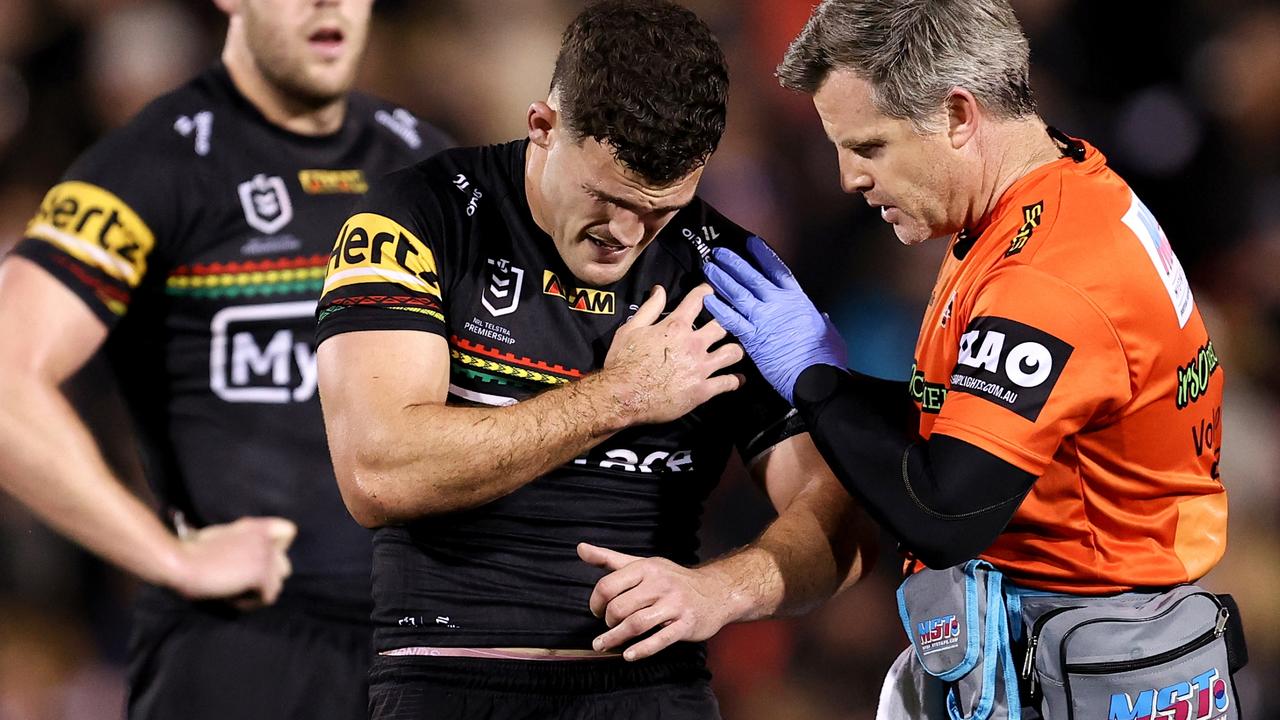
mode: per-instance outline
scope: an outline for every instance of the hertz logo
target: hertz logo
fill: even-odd
[[[571,309],[576,311],[594,314],[613,315],[616,310],[615,293],[608,291],[604,291],[586,288],[575,288],[564,285],[555,273],[544,269],[543,293],[547,295],[557,296],[565,300]]]
[[[309,194],[364,194],[369,189],[363,171],[359,169],[339,170],[308,169],[299,171],[298,176],[299,182],[305,192]]]
[[[77,181],[59,183],[49,191],[36,215],[27,226],[26,236],[50,242],[84,263],[99,269],[111,277],[132,287],[137,287],[146,271],[146,258],[155,245],[153,233],[135,211],[116,195],[98,186]]]
[[[390,218],[374,213],[360,213],[350,218],[343,227],[333,250],[323,291],[325,293],[344,287],[367,284],[390,284],[441,299],[440,281],[434,256],[430,248],[406,228]]]

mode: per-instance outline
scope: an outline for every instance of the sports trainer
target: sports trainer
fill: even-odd
[[[316,391],[313,316],[333,234],[371,180],[444,148],[440,134],[403,110],[349,91],[364,48],[372,0],[216,0],[230,20],[221,61],[88,149],[49,193],[0,275],[0,483],[52,526],[150,584],[138,601],[130,653],[129,716],[136,718],[354,718],[365,713],[371,537],[346,514],[334,483]],[[135,416],[151,483],[171,527],[108,471],[85,426],[63,398],[58,386],[104,344]]]
[[[1226,544],[1227,496],[1219,475],[1223,373],[1178,258],[1149,210],[1092,145],[1047,127],[1037,114],[1028,79],[1028,46],[1012,10],[1004,0],[917,2],[906,0],[826,0],[815,11],[777,70],[782,85],[811,95],[827,135],[837,148],[842,188],[863,195],[907,246],[942,237],[949,247],[924,316],[909,383],[889,383],[845,370],[843,342],[783,266],[762,244],[750,248],[765,272],[718,248],[707,274],[717,291],[706,306],[740,342],[767,379],[794,403],[840,480],[910,551],[909,572],[923,564],[940,569],[981,556],[1022,588],[1089,597],[1169,587],[1201,578],[1220,560]]]
[[[664,0],[606,0],[584,9],[565,32],[547,100],[529,107],[527,140],[449,151],[388,178],[344,225],[334,249],[319,312],[319,374],[335,469],[349,509],[375,533],[375,661],[370,686],[374,718],[718,718],[701,642],[730,622],[803,611],[860,576],[866,540],[851,500],[826,468],[792,410],[754,372],[715,321],[691,328],[702,309],[702,259],[713,246],[741,247],[747,234],[694,195],[702,169],[724,132],[728,73],[718,44],[695,14]],[[780,517],[748,548],[697,566],[700,510],[735,447],[767,491]]]

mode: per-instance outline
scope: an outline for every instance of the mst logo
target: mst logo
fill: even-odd
[[[1216,668],[1211,668],[1187,681],[1175,683],[1160,689],[1144,689],[1133,698],[1126,693],[1116,693],[1111,696],[1108,720],[1208,720],[1222,716],[1228,710],[1230,699],[1227,685]]]
[[[1034,422],[1043,408],[1064,366],[1073,351],[1072,346],[1049,334],[1019,322],[999,317],[983,316],[973,319],[961,339],[956,366],[951,377],[951,390],[976,395],[1008,409]]]
[[[544,270],[543,287],[544,294],[559,297],[566,301],[572,310],[586,313],[612,315],[616,310],[616,302],[615,293],[587,288],[576,288],[568,286],[562,283],[556,274],[548,270]]]
[[[942,651],[959,645],[961,632],[961,624],[957,615],[951,614],[937,617],[918,623],[918,641],[922,655]]]
[[[314,395],[316,388],[316,365],[311,328],[316,306],[315,300],[298,302],[229,307],[216,313],[211,322],[210,387],[218,397],[228,402],[278,404],[309,401]]]

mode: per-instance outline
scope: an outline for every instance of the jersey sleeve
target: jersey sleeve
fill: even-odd
[[[317,313],[317,342],[322,342],[333,335],[362,330],[415,330],[447,335],[441,262],[446,227],[443,210],[422,172],[417,167],[391,174],[369,192],[341,228],[332,251]]]
[[[932,431],[969,442],[1038,477],[1042,474],[1064,439],[1085,427],[1092,419],[1104,417],[1122,407],[1132,396],[1126,353],[1114,326],[1084,292],[1047,273],[1023,265],[993,275],[979,290],[959,343],[957,361],[950,377],[950,387]]]
[[[779,443],[791,437],[808,431],[800,414],[770,386],[750,360],[745,359],[729,370],[747,378],[743,387],[727,396],[725,402],[725,409],[734,443],[744,463],[749,467]],[[702,204],[702,217],[695,224],[701,232],[694,234],[693,245],[699,256],[706,256],[699,244],[710,238],[715,245],[729,248],[743,257],[750,257],[746,250],[745,240],[752,235],[725,218],[709,205]]]
[[[166,245],[174,241],[182,222],[182,191],[187,182],[172,172],[172,155],[157,151],[157,142],[146,143],[135,126],[127,126],[94,145],[71,166],[61,181],[49,190],[12,253],[36,263],[80,297],[109,329],[125,315],[139,287],[153,270]]]

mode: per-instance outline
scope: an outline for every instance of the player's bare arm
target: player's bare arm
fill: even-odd
[[[502,497],[577,456],[627,426],[674,420],[716,395],[739,388],[741,376],[715,374],[743,358],[737,344],[716,345],[726,335],[716,322],[695,330],[691,327],[708,288],[693,290],[668,317],[659,320],[667,296],[659,287],[615,336],[602,371],[580,381],[503,408],[446,407],[449,354],[443,337],[416,331],[370,331],[337,335],[321,345],[318,354],[319,379],[333,460],[342,495],[354,517],[368,528],[407,521],[421,516],[471,508]]]
[[[611,628],[596,639],[593,646],[598,651],[616,650],[657,627],[661,630],[624,650],[624,658],[635,661],[653,655],[674,642],[706,640],[728,623],[802,614],[857,581],[868,569],[874,553],[874,529],[826,466],[807,433],[786,439],[752,465],[752,475],[763,486],[779,514],[756,541],[743,548],[695,568],[686,568],[663,558],[641,558],[583,543],[578,552],[585,561],[612,571],[598,582],[590,598],[591,610]]]
[[[0,440],[0,485],[55,529],[109,561],[151,583],[166,586],[189,598],[212,598],[248,595],[255,601],[274,603],[290,570],[285,551],[296,533],[292,522],[279,518],[246,518],[230,524],[204,528],[181,540],[164,526],[151,508],[129,491],[110,471],[89,431],[60,390],[62,383],[79,369],[103,343],[108,332],[99,319],[73,293],[27,259],[13,256],[0,266],[0,336],[24,340],[0,345]]]

